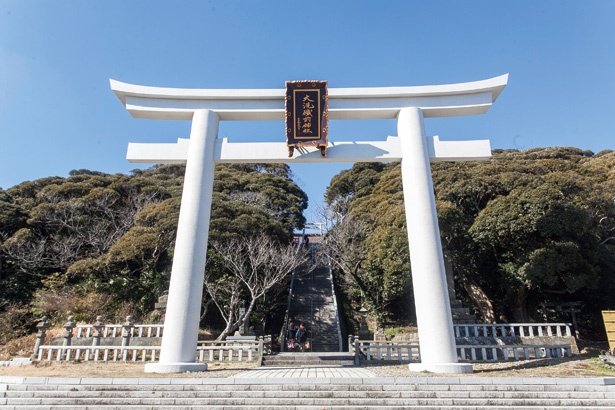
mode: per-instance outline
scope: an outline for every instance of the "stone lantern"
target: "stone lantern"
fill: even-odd
[[[38,358],[39,348],[43,344],[46,335],[46,331],[50,326],[47,316],[43,316],[40,322],[36,325],[37,331],[35,346],[33,356],[34,359]]]
[[[360,339],[363,340],[371,340],[373,336],[369,330],[366,320],[368,311],[363,305],[362,307],[359,311],[361,315],[361,321],[358,334]]]
[[[63,337],[64,337],[63,345],[66,346],[70,346],[73,335],[73,330],[76,326],[76,323],[74,322],[74,318],[73,316],[69,316],[66,323],[63,326],[65,330]]]

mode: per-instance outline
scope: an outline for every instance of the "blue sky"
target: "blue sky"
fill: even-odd
[[[125,174],[138,167],[125,161],[127,142],[170,142],[189,135],[190,123],[183,121],[161,121],[133,119],[109,88],[109,79],[150,86],[197,88],[283,88],[285,80],[324,79],[333,87],[405,86],[445,84],[480,80],[509,73],[509,84],[489,112],[481,116],[425,120],[427,135],[439,135],[442,140],[490,139],[492,147],[522,149],[551,146],[572,146],[597,152],[615,148],[615,2],[609,0],[561,1],[220,1],[62,1],[0,0],[0,187],[6,189],[21,182],[49,176],[66,176],[72,168]],[[330,124],[330,140],[378,140],[397,133],[394,121],[338,121]],[[292,165],[300,185],[309,194],[311,206],[320,201],[331,177],[351,164]],[[285,140],[283,122],[222,122],[219,135],[234,140]]]

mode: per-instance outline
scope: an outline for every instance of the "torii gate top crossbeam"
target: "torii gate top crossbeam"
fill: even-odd
[[[494,78],[472,82],[443,85],[398,87],[350,88],[329,88],[329,120],[354,119],[380,119],[395,118],[402,108],[411,107],[421,107],[424,118],[473,115],[486,113],[508,82],[508,73]],[[110,84],[112,89],[134,118],[177,120],[191,120],[196,110],[205,109],[214,111],[221,120],[284,120],[285,111],[284,106],[285,89],[185,89],[142,86],[124,83],[111,79]]]

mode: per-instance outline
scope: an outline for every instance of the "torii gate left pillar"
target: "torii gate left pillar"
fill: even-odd
[[[218,132],[219,117],[211,110],[196,110],[193,115],[190,139],[190,147],[188,151],[182,196],[169,290],[160,358],[158,364],[154,363],[146,366],[146,371],[169,373],[207,370],[207,365],[203,363],[195,363],[195,348],[198,341],[198,327],[202,297],[213,189],[215,164],[213,160],[215,144]]]
[[[196,362],[196,351],[211,206],[215,162],[337,162],[401,161],[406,214],[421,357],[421,363],[409,365],[411,370],[441,373],[467,373],[472,371],[472,365],[458,363],[429,161],[460,161],[489,159],[491,155],[489,141],[440,142],[438,137],[428,138],[424,130],[424,117],[480,114],[485,113],[506,85],[507,75],[471,83],[440,86],[329,90],[329,119],[398,118],[398,137],[388,137],[387,141],[329,143],[327,158],[322,158],[316,149],[305,149],[295,158],[286,158],[285,143],[234,143],[217,139],[218,120],[284,119],[284,90],[184,90],[137,86],[111,81],[112,88],[134,117],[144,118],[192,120],[190,140],[180,140],[175,144],[129,144],[127,158],[133,162],[166,163],[187,163],[161,351],[159,363],[146,364],[145,372],[169,373],[207,370],[207,364]]]

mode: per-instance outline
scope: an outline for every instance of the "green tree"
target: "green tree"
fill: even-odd
[[[358,310],[363,304],[374,312],[380,325],[391,319],[412,315],[408,309],[411,290],[408,247],[405,218],[403,211],[403,194],[401,188],[401,177],[398,164],[360,163],[333,178],[327,190],[326,198],[335,222],[324,238],[324,249],[336,270],[344,291],[351,302],[351,309]]]
[[[542,303],[568,301],[584,298],[584,293],[596,289],[601,277],[606,277],[613,268],[599,256],[604,250],[600,242],[607,232],[602,231],[600,220],[612,218],[613,208],[602,186],[610,180],[604,168],[590,166],[596,159],[591,153],[571,148],[548,148],[523,151],[496,151],[492,161],[484,163],[438,164],[434,165],[434,177],[444,246],[452,252],[456,273],[476,305],[493,303],[501,319],[519,321],[540,320],[539,307]],[[472,289],[479,289],[478,294],[472,294]]]
[[[92,320],[98,313],[91,309],[98,305],[109,321],[126,311],[138,317],[150,313],[156,300],[168,287],[185,167],[181,165],[164,165],[145,170],[136,170],[130,175],[112,175],[86,170],[71,171],[69,178],[52,177],[23,183],[0,193],[0,309],[20,303],[37,313],[56,313],[60,322],[70,312],[83,320]],[[293,229],[302,227],[305,221],[302,214],[307,205],[307,196],[292,180],[292,173],[287,165],[238,164],[234,165],[217,165],[216,170],[210,239],[217,240],[252,237],[262,231],[283,244],[291,242]],[[223,277],[224,267],[214,263],[211,278]]]
[[[484,322],[542,320],[540,304],[582,301],[587,308],[587,317],[595,317],[599,309],[612,307],[613,303],[606,295],[615,289],[615,225],[614,221],[615,201],[615,153],[607,151],[597,154],[572,148],[547,148],[524,151],[495,151],[491,162],[433,163],[432,170],[443,248],[451,260],[459,294],[476,308]],[[361,249],[360,270],[349,294],[363,293],[374,305],[387,306],[377,313],[382,317],[394,315],[410,300],[409,269],[401,181],[398,164],[357,165],[333,178],[327,193],[329,204],[337,210],[347,211],[344,217],[364,225],[365,233],[353,248]]]

